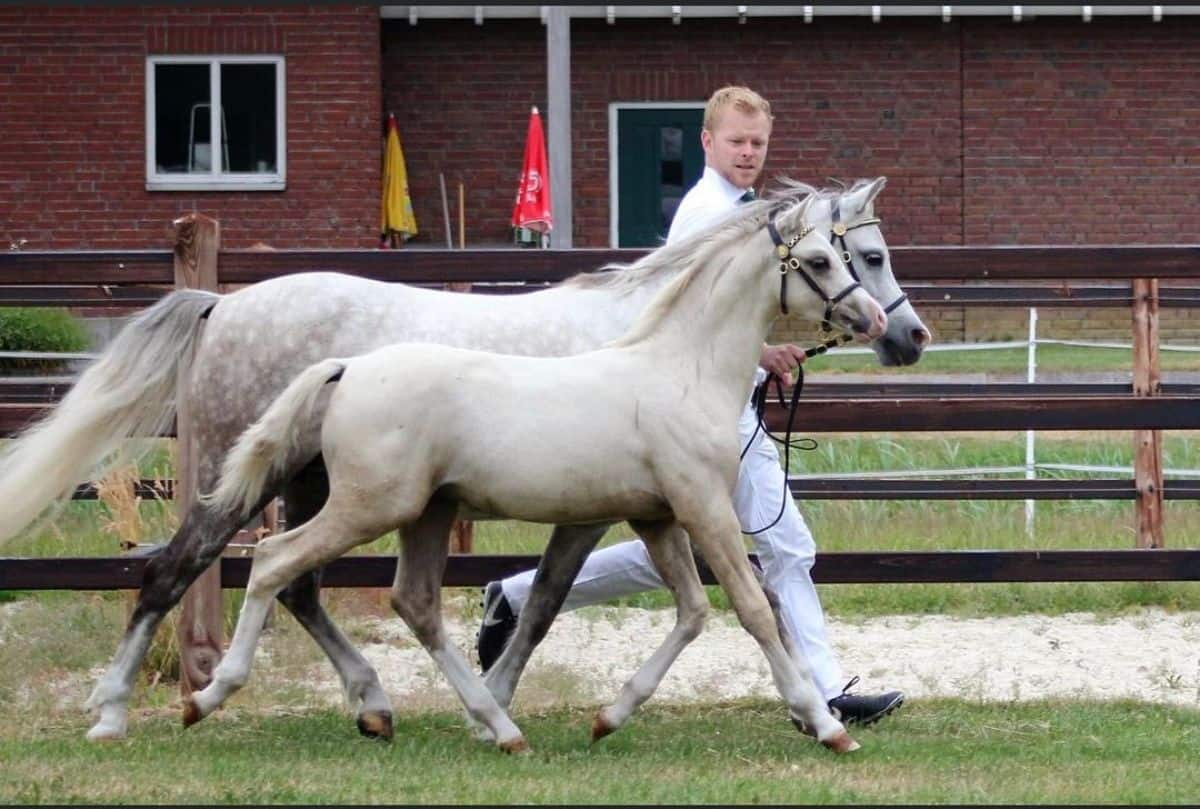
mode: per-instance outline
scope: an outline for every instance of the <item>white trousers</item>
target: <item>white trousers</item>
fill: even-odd
[[[822,609],[810,572],[815,559],[815,542],[788,489],[774,442],[760,431],[741,463],[733,497],[735,509],[743,530],[753,531],[769,524],[779,514],[782,497],[784,501],[783,515],[772,528],[751,536],[767,582],[780,602],[781,615],[800,652],[807,658],[815,683],[827,701],[843,692],[844,677],[828,640]],[[573,584],[562,609],[569,610],[664,586],[641,540],[633,539],[600,549],[590,554]],[[524,607],[536,573],[532,569],[501,581],[505,596],[516,612]],[[740,446],[745,446],[757,424],[752,407],[746,407],[739,421]]]

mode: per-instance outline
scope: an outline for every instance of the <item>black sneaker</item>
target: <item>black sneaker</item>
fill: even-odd
[[[842,694],[828,701],[828,706],[834,715],[845,724],[850,725],[856,724],[867,725],[873,724],[903,705],[904,697],[901,691],[891,691],[878,695],[858,695],[849,693],[849,689],[859,681],[859,677],[855,676],[845,686]]]
[[[517,617],[503,593],[503,589],[499,581],[492,581],[484,589],[483,605],[484,613],[477,637],[477,649],[482,670],[485,674],[500,656],[517,625]]]

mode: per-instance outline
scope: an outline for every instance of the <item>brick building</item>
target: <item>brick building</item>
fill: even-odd
[[[229,247],[264,241],[280,247],[372,247],[377,241],[382,119],[390,110],[399,120],[422,246],[437,247],[444,232],[438,174],[466,189],[469,245],[510,244],[508,224],[530,105],[540,106],[549,126],[546,29],[538,6],[317,6],[265,7],[0,7],[0,236],[35,249],[162,247],[174,216],[196,209],[217,217]],[[726,83],[747,83],[771,99],[777,117],[767,172],[809,180],[886,175],[890,182],[878,205],[891,244],[982,244],[1191,243],[1200,204],[1200,7],[1106,7],[1034,6],[1012,7],[909,6],[904,14],[885,5],[874,22],[869,7],[815,7],[809,22],[802,7],[739,7],[670,7],[578,7],[570,23],[573,245],[620,244],[620,161],[639,157],[637,148],[622,148],[623,112],[682,108],[691,118],[712,89]],[[229,143],[247,139],[249,151],[223,156],[239,172],[197,184],[195,171],[212,169],[214,155],[196,134],[213,126],[191,80],[206,75],[231,112]],[[942,340],[1004,335],[971,323],[977,312],[940,309],[934,319]],[[677,145],[664,134],[655,171],[665,211],[678,185]],[[1200,319],[1164,310],[1164,335],[1200,340]],[[194,94],[188,129],[150,120]],[[1060,319],[1068,333],[1106,331],[1105,320],[1081,322]],[[1115,329],[1127,334],[1126,315],[1111,311]],[[677,126],[690,145],[694,122]],[[1045,313],[1042,323],[1054,333],[1056,314]],[[270,103],[251,104],[258,86]]]

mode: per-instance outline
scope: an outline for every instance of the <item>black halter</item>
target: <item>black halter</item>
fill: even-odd
[[[852,256],[845,241],[845,235],[848,231],[861,227],[878,224],[882,221],[877,218],[871,218],[863,219],[848,225],[840,222],[840,200],[834,200],[832,208],[832,231],[829,241],[841,250],[842,258],[851,275],[856,281],[861,283],[861,278],[854,265]],[[884,314],[890,314],[903,303],[908,300],[907,295],[902,293],[899,297],[884,308]]]
[[[834,307],[852,292],[861,286],[860,282],[856,274],[852,273],[855,280],[835,296],[830,297],[803,267],[801,261],[791,255],[791,251],[801,239],[812,230],[811,226],[803,225],[800,232],[785,242],[774,224],[778,209],[773,207],[768,216],[767,230],[775,246],[777,255],[780,260],[781,292],[780,303],[782,314],[788,314],[787,301],[787,280],[789,271],[796,271],[813,291],[817,293],[826,305],[821,324],[822,330],[827,333],[833,330],[831,320]]]

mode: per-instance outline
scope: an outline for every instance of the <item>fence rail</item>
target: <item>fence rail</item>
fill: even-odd
[[[1156,550],[881,552],[818,552],[812,576],[817,583],[956,583],[1003,582],[1140,581],[1200,581],[1200,550]],[[0,590],[118,590],[139,588],[149,555],[108,558],[85,557],[44,559],[0,559]],[[540,559],[536,555],[451,555],[443,581],[445,587],[478,587],[496,579],[534,568]],[[322,587],[391,587],[395,576],[396,556],[364,555],[342,557],[323,569]],[[226,555],[219,561],[222,587],[243,588],[248,580],[251,558]],[[699,568],[705,584],[717,583],[702,563]]]
[[[1193,307],[1200,304],[1200,245],[1119,245],[1115,246],[895,247],[890,251],[896,273],[916,305],[1129,307],[1134,317],[1134,385],[923,385],[814,383],[798,407],[803,432],[1059,429],[1134,429],[1139,448],[1134,479],[1076,480],[995,480],[797,479],[790,482],[793,491],[804,498],[1038,499],[1059,498],[1134,499],[1138,505],[1138,545],[1161,545],[1161,501],[1200,498],[1200,480],[1162,480],[1160,429],[1200,429],[1200,385],[1160,385],[1157,362],[1157,314],[1159,307]],[[214,220],[194,214],[179,220],[175,250],[0,253],[0,305],[142,306],[178,287],[248,284],[291,273],[324,270],[388,281],[434,286],[450,282],[473,282],[477,292],[497,294],[528,291],[613,262],[633,262],[645,250],[221,250]],[[908,582],[1200,580],[1200,550],[1139,550],[1119,551],[969,551],[906,553],[828,553],[819,555],[813,577],[822,582]],[[139,586],[146,556],[76,559],[0,559],[0,589],[119,589]],[[12,381],[0,385],[0,435],[10,435],[44,412],[67,389],[60,380],[48,386]],[[534,564],[533,556],[453,556],[446,572],[446,585],[474,586]],[[356,556],[338,560],[324,572],[326,586],[389,586],[394,574],[394,558]],[[245,584],[250,559],[230,556],[221,560],[219,580],[234,588]],[[220,612],[180,622],[199,629],[220,646]],[[174,485],[141,480],[138,493],[145,497],[174,496]],[[768,427],[780,431],[787,414],[774,404],[767,411]],[[77,497],[95,497],[95,487],[80,487]],[[187,647],[211,641],[181,636]]]

